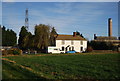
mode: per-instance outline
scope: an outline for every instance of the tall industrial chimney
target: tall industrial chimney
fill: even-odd
[[[108,36],[111,37],[112,35],[112,19],[110,17],[108,20]]]

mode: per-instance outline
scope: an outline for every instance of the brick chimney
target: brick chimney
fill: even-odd
[[[94,41],[97,37],[96,34],[94,34]]]
[[[76,34],[78,33],[74,32],[73,33],[73,37],[76,37]]]

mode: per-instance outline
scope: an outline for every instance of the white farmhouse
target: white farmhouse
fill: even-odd
[[[64,51],[65,52],[69,51],[73,51],[73,50],[77,52],[84,52],[87,48],[87,40],[78,35],[76,35],[76,32],[73,32],[73,35],[59,35],[59,34],[55,36],[55,45],[56,43],[55,47],[58,48],[59,48],[60,51]]]

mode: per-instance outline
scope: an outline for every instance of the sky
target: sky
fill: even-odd
[[[3,24],[6,28],[13,29],[17,34],[18,37],[20,30],[23,25],[25,25],[25,12],[26,8],[28,8],[29,24],[29,31],[33,33],[34,35],[34,26],[37,24],[48,24],[55,27],[55,28],[59,35],[60,34],[67,34],[72,35],[73,32],[78,31],[83,34],[84,37],[90,40],[94,39],[93,38],[93,34],[95,34],[98,36],[108,36],[108,18],[112,18],[113,24],[113,36],[118,36],[118,3],[116,2],[2,2],[2,26]],[[16,0],[11,0],[14,1]]]
[[[29,0],[29,2],[57,2],[55,1],[60,2],[77,2],[75,1],[80,2],[118,2],[120,0]],[[28,2],[28,0],[1,0],[4,2]]]

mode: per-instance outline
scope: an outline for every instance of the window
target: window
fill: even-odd
[[[69,47],[69,51],[71,51],[71,47]]]
[[[72,51],[74,51],[74,47],[72,45]]]
[[[64,39],[63,41],[62,39],[62,45],[66,44],[65,43]]]
[[[53,50],[57,50],[59,49],[55,49]]]
[[[81,51],[83,51],[83,47],[81,47]]]
[[[62,51],[64,51],[64,47],[62,47]]]
[[[67,47],[66,46],[65,51],[68,51]]]
[[[71,42],[71,45],[75,44],[74,43],[73,39]]]
[[[81,41],[81,45],[83,45],[83,41]]]

